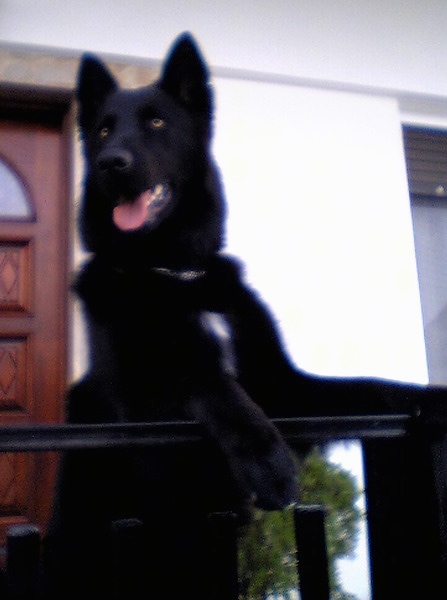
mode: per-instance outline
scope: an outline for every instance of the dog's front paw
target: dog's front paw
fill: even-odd
[[[264,510],[280,510],[297,501],[298,497],[298,475],[294,459],[290,450],[271,423],[266,424],[262,430],[255,427],[241,437],[235,434],[226,450],[230,468],[238,484],[239,488],[252,504]]]
[[[217,393],[200,393],[193,396],[189,406],[191,414],[204,426],[208,434],[224,454],[241,496],[250,503],[264,510],[280,510],[298,500],[298,478],[296,466],[292,453],[276,428],[262,410],[249,397],[237,382],[229,378]]]

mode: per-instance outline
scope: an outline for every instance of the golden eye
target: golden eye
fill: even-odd
[[[100,137],[103,139],[107,138],[109,134],[109,128],[107,127],[103,127],[100,131]]]
[[[154,129],[160,129],[164,127],[165,126],[165,122],[163,119],[157,118],[152,118],[150,121],[150,126]]]

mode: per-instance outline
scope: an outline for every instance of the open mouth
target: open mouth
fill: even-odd
[[[121,197],[113,210],[113,221],[116,227],[122,231],[135,231],[147,225],[154,225],[158,220],[160,215],[170,203],[171,197],[171,191],[168,185],[160,183],[142,193],[133,199]]]

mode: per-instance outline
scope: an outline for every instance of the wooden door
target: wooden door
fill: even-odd
[[[0,107],[0,425],[61,422],[63,415],[63,401],[66,382],[66,335],[68,216],[66,175],[68,148],[63,120],[47,113],[35,114],[31,111],[8,111],[8,118],[3,118]],[[49,453],[19,454],[0,453],[0,543],[4,540],[6,529],[10,524],[32,522],[44,528],[51,504],[57,455]]]

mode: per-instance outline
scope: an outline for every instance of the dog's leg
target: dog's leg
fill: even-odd
[[[227,458],[232,475],[245,498],[260,508],[267,510],[279,510],[296,501],[298,494],[297,474],[292,453],[276,428],[257,405],[249,397],[238,383],[229,376],[219,381],[217,385],[193,394],[189,406],[191,415],[204,426],[207,432]]]

